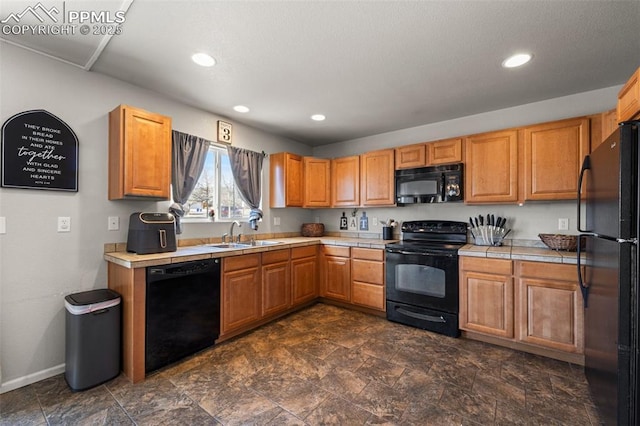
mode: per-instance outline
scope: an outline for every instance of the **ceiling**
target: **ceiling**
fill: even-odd
[[[36,13],[49,24],[43,10],[60,19],[71,11],[105,11],[113,21],[118,10],[126,11],[121,34],[112,36],[86,35],[0,35],[3,40],[70,63],[91,72],[101,73],[143,87],[204,110],[312,146],[337,142],[622,84],[640,64],[640,1],[273,1],[162,1],[140,0],[110,1],[1,1],[0,19],[11,25],[37,22]],[[508,55],[523,51],[533,53],[533,61],[519,69],[503,69],[500,64]],[[212,67],[203,69],[189,59],[196,52],[207,52],[218,62]],[[251,108],[244,115],[231,109],[238,104]],[[311,121],[311,114],[324,113],[326,121]]]

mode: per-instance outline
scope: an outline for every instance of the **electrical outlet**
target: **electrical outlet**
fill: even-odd
[[[60,232],[70,232],[71,228],[70,217],[58,217],[57,231]]]
[[[568,230],[569,228],[569,219],[567,218],[559,218],[558,221],[558,230]]]
[[[274,217],[273,220],[274,220],[274,224],[275,226],[279,226],[280,224],[280,217]]]
[[[119,217],[117,216],[111,216],[109,217],[108,218],[108,230],[113,231],[119,230]]]
[[[6,234],[6,217],[0,217],[0,234]]]

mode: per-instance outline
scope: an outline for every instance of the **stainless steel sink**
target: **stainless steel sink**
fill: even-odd
[[[214,248],[227,249],[237,249],[251,247],[251,244],[245,243],[222,243],[218,244],[211,244],[207,246]]]
[[[249,246],[268,246],[277,244],[281,244],[281,242],[279,241],[261,240],[257,240],[250,243],[249,242]]]

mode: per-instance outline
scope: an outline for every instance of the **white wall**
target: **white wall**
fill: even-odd
[[[33,109],[45,109],[65,121],[77,134],[79,141],[79,191],[75,193],[7,188],[0,188],[0,216],[6,217],[7,232],[0,237],[0,391],[4,392],[64,371],[64,295],[107,286],[106,264],[102,257],[104,243],[126,241],[128,217],[134,211],[166,211],[169,202],[107,201],[107,165],[108,111],[124,103],[173,117],[173,128],[215,141],[216,120],[221,118],[114,79],[82,70],[0,42],[0,120],[4,122],[16,113]],[[311,147],[292,141],[283,139],[231,121],[234,125],[234,145],[268,153],[288,151],[306,155],[311,154]],[[268,184],[264,184],[263,197],[265,204],[265,220],[261,223],[259,232],[281,232],[298,231],[302,222],[307,222],[310,212],[300,209],[276,210],[282,224],[278,227],[270,226],[272,213],[268,207]],[[183,238],[220,235],[228,229],[228,223],[186,224]],[[56,233],[57,216],[70,216],[72,231],[68,233]],[[107,216],[120,216],[120,231],[107,231]],[[268,160],[263,168],[263,182],[268,183]]]
[[[374,150],[467,135],[591,114],[609,110],[615,107],[618,92],[622,86],[616,86],[587,92],[456,119],[352,140],[314,148],[313,155],[322,158],[332,158],[358,154]],[[576,233],[577,208],[573,202],[553,202],[551,203],[527,203],[521,207],[513,205],[466,206],[462,204],[450,204],[428,205],[393,208],[359,209],[357,216],[361,216],[362,210],[366,211],[368,217],[382,219],[392,218],[399,220],[442,219],[468,221],[469,217],[489,213],[508,217],[510,221],[509,225],[513,230],[509,237],[513,239],[538,240],[537,233]],[[327,230],[334,231],[339,229],[339,218],[343,210],[350,214],[349,210],[322,209],[314,212],[313,217],[324,223]],[[558,231],[558,218],[569,218],[569,231]],[[381,232],[380,228],[371,227],[371,232]]]

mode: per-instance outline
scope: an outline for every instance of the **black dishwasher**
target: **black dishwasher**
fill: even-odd
[[[209,259],[146,268],[146,326],[145,349],[145,372],[151,372],[212,345],[219,335],[220,329],[220,259]]]

